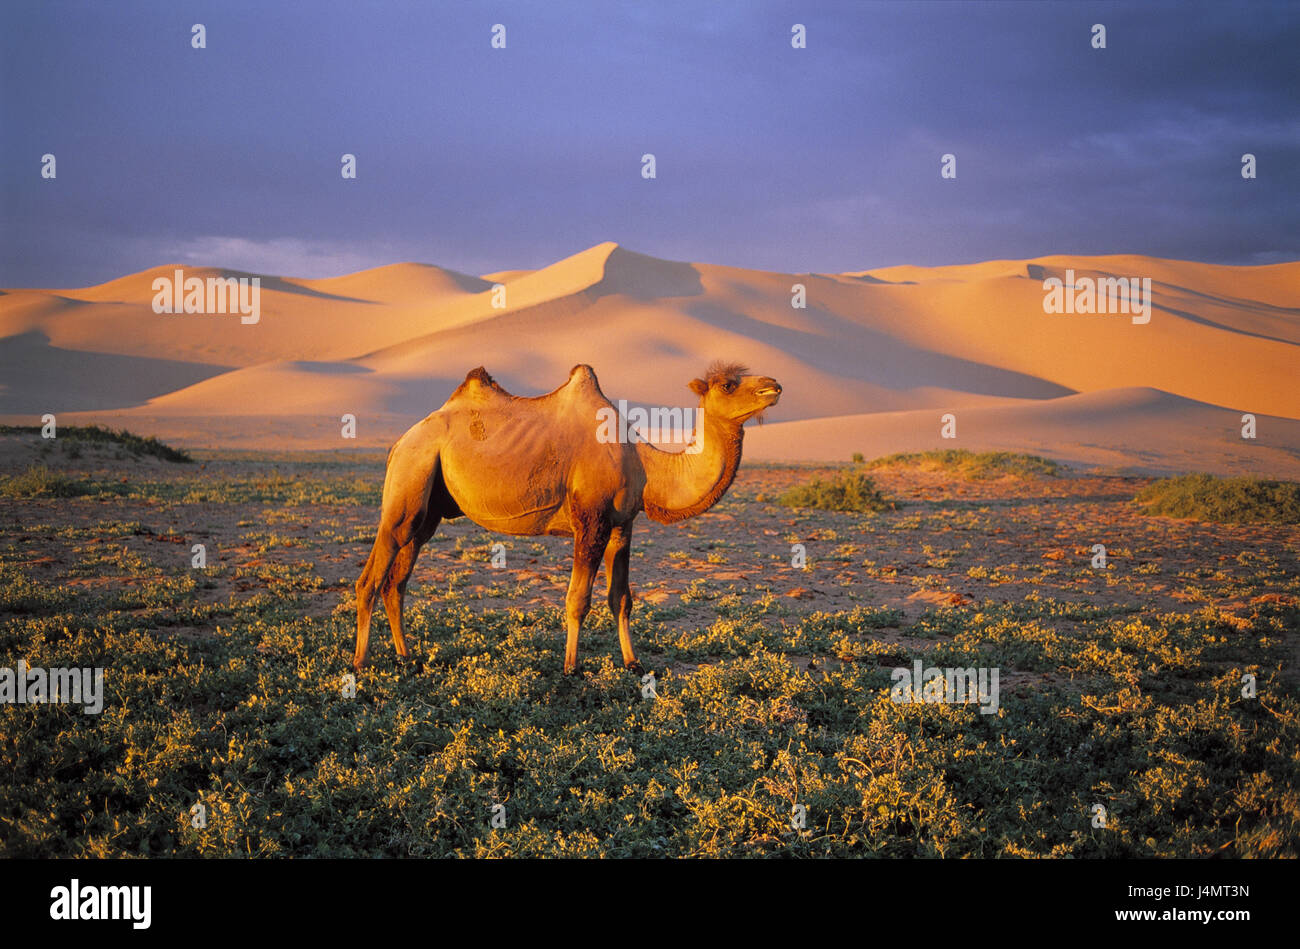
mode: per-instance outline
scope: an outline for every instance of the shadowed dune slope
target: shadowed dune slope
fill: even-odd
[[[1300,261],[1252,268],[1132,256],[1056,256],[931,268],[904,266],[841,274],[776,273],[653,258],[607,241],[537,270],[505,270],[477,277],[425,264],[401,263],[329,279],[309,280],[207,268],[183,268],[185,276],[261,279],[260,319],[249,326],[236,314],[155,314],[153,281],[178,269],[167,265],[77,290],[8,290],[0,298],[0,415],[54,411],[172,429],[183,441],[208,443],[203,420],[245,446],[259,440],[258,418],[301,416],[302,425],[273,425],[276,445],[346,412],[371,420],[375,440],[437,408],[473,366],[484,365],[511,391],[528,396],[552,390],[578,362],[593,365],[608,396],[650,404],[693,405],[686,385],[713,358],[737,359],[782,381],[787,394],[746,446],[747,456],[815,460],[933,446],[942,412],[959,413],[960,448],[1043,445],[1042,453],[1105,464],[1110,458],[1193,461],[1198,446],[1226,465],[1216,438],[1239,430],[1242,412],[1260,417],[1259,451],[1242,459],[1280,465],[1300,443],[1288,420],[1300,420]],[[1151,322],[1136,325],[1128,314],[1047,314],[1043,280],[1072,272],[1076,282],[1121,277],[1151,280]],[[806,308],[790,305],[801,285]]]

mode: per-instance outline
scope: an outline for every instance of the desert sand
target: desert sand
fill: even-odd
[[[11,424],[35,424],[50,411],[64,424],[98,423],[158,436],[183,447],[346,449],[387,447],[404,429],[440,405],[470,369],[481,364],[516,395],[536,395],[560,386],[575,363],[593,365],[608,397],[646,405],[693,406],[686,384],[716,357],[738,360],[781,381],[786,393],[762,426],[749,428],[744,455],[753,461],[826,462],[932,448],[1028,450],[1085,469],[1154,474],[1194,470],[1300,479],[1300,262],[1242,268],[1138,256],[1058,256],[929,268],[905,266],[842,274],[792,274],[662,260],[605,242],[541,268],[471,276],[428,264],[401,263],[328,279],[311,280],[206,268],[185,268],[185,276],[261,277],[260,319],[249,326],[232,314],[156,314],[152,281],[177,269],[166,265],[83,289],[9,289],[0,294],[0,418]],[[1137,325],[1125,314],[1044,313],[1045,278],[1143,277],[1151,280],[1151,322]],[[1255,415],[1258,438],[1241,439],[1242,414]],[[941,415],[954,414],[957,438],[940,438]],[[342,439],[340,417],[355,415],[357,439]],[[807,308],[791,307],[793,285],[806,287]]]

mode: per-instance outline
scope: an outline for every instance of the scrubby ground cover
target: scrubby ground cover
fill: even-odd
[[[1300,484],[1294,482],[1242,477],[1234,478],[1218,478],[1204,473],[1157,480],[1141,490],[1136,499],[1149,513],[1217,522],[1300,524]]]
[[[422,856],[1295,856],[1300,848],[1300,700],[1295,673],[1300,612],[1300,527],[1276,523],[1236,525],[1153,516],[1132,502],[1147,480],[1040,473],[976,480],[902,463],[872,469],[881,492],[901,505],[865,513],[783,507],[774,499],[833,470],[745,467],[731,493],[709,513],[675,528],[640,523],[632,566],[634,638],[658,697],[617,664],[616,631],[602,603],[587,621],[580,677],[560,675],[568,544],[563,539],[496,537],[463,520],[445,525],[420,558],[408,598],[408,629],[419,662],[399,666],[379,615],[370,665],[345,697],[354,605],[351,587],[373,536],[383,458],[228,456],[198,453],[195,466],[102,457],[51,460],[54,477],[107,487],[70,496],[21,489],[0,500],[0,666],[104,666],[106,696],[99,716],[63,705],[0,705],[0,849],[5,855]],[[892,701],[892,670],[923,665],[999,669],[999,708]],[[491,544],[505,544],[506,567],[492,567]],[[194,544],[205,545],[206,566],[194,569]],[[1106,566],[1095,567],[1094,544],[1106,546]]]

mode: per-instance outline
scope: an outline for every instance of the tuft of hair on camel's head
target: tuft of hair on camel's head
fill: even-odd
[[[742,377],[749,374],[749,368],[740,363],[715,360],[709,366],[706,372],[705,381],[711,386],[715,384],[726,384],[737,385]]]
[[[700,399],[708,411],[741,423],[751,418],[757,418],[761,424],[764,412],[778,401],[782,390],[780,384],[770,377],[750,375],[750,370],[740,363],[717,360],[710,364],[703,377],[692,380],[689,387]]]
[[[710,389],[716,386],[725,390],[730,390],[739,385],[741,380],[749,371],[747,367],[739,363],[720,360],[715,360],[709,366],[703,376],[692,381],[689,386],[696,394],[702,396]]]

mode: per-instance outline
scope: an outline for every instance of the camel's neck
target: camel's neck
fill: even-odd
[[[740,424],[704,416],[703,423],[685,452],[665,452],[645,443],[638,443],[636,447],[646,473],[647,481],[643,494],[643,507],[652,520],[662,523],[672,523],[700,514],[712,507],[731,485],[741,459],[743,430]]]

